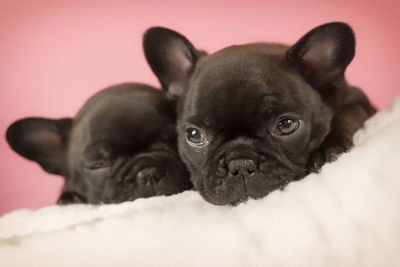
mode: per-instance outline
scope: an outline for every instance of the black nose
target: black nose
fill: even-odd
[[[234,159],[236,160],[231,160],[228,165],[229,172],[234,176],[238,175],[242,175],[246,178],[248,177],[256,171],[257,167],[256,163],[251,159]]]
[[[156,167],[148,167],[139,171],[136,176],[138,184],[145,185],[150,185],[155,183],[159,181],[161,177],[159,169]]]

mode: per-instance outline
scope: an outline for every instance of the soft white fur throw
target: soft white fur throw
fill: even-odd
[[[92,206],[87,205],[53,206],[34,211],[26,210],[17,210],[0,218],[0,266],[204,266],[308,266],[400,266],[400,98],[397,98],[391,108],[377,113],[354,137],[356,147],[333,163],[325,165],[320,174],[313,174],[300,181],[289,184],[284,191],[277,191],[260,200],[251,200],[236,207],[222,207],[209,205],[195,192],[187,192],[171,197],[157,197],[114,205]]]

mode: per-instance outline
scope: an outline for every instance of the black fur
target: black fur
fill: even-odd
[[[170,195],[192,188],[185,166],[179,159],[176,144],[175,112],[171,109],[161,91],[143,84],[123,84],[108,88],[91,97],[82,108],[74,119],[68,118],[57,120],[41,118],[28,118],[17,121],[8,128],[6,136],[11,148],[24,157],[39,163],[45,171],[65,177],[65,183],[58,204],[79,203],[114,203],[157,195]]]
[[[292,46],[262,43],[228,47],[208,56],[200,54],[185,37],[168,29],[158,27],[149,29],[144,36],[144,47],[147,60],[162,84],[163,89],[172,100],[179,99],[177,108],[178,122],[178,146],[181,157],[187,166],[194,186],[208,202],[220,205],[239,203],[249,197],[254,198],[263,197],[273,190],[281,188],[291,181],[300,179],[311,171],[316,171],[325,163],[351,147],[353,134],[375,110],[361,91],[348,85],[344,77],[345,69],[354,57],[355,40],[353,32],[347,24],[335,22],[319,26],[308,33]],[[195,147],[187,142],[188,130],[197,129],[203,133],[205,145]],[[278,129],[286,118],[298,127],[292,133],[285,135]]]

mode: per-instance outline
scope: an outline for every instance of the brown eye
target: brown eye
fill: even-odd
[[[186,139],[189,144],[196,147],[200,147],[205,145],[206,144],[204,135],[203,134],[200,129],[194,128],[195,127],[190,127],[186,129]]]
[[[299,126],[299,121],[295,119],[288,118],[284,118],[278,122],[277,127],[278,131],[283,135],[287,135],[293,133]]]

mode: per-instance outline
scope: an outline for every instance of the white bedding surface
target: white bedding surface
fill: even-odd
[[[356,147],[333,163],[325,165],[320,174],[312,174],[300,181],[289,184],[283,191],[275,191],[263,199],[249,201],[236,207],[222,207],[209,205],[195,191],[187,192],[170,197],[157,197],[114,205],[93,206],[87,205],[53,206],[34,211],[28,210],[18,210],[0,217],[0,266],[230,266],[308,266],[400,266],[400,96],[390,108],[379,112],[354,137]]]

